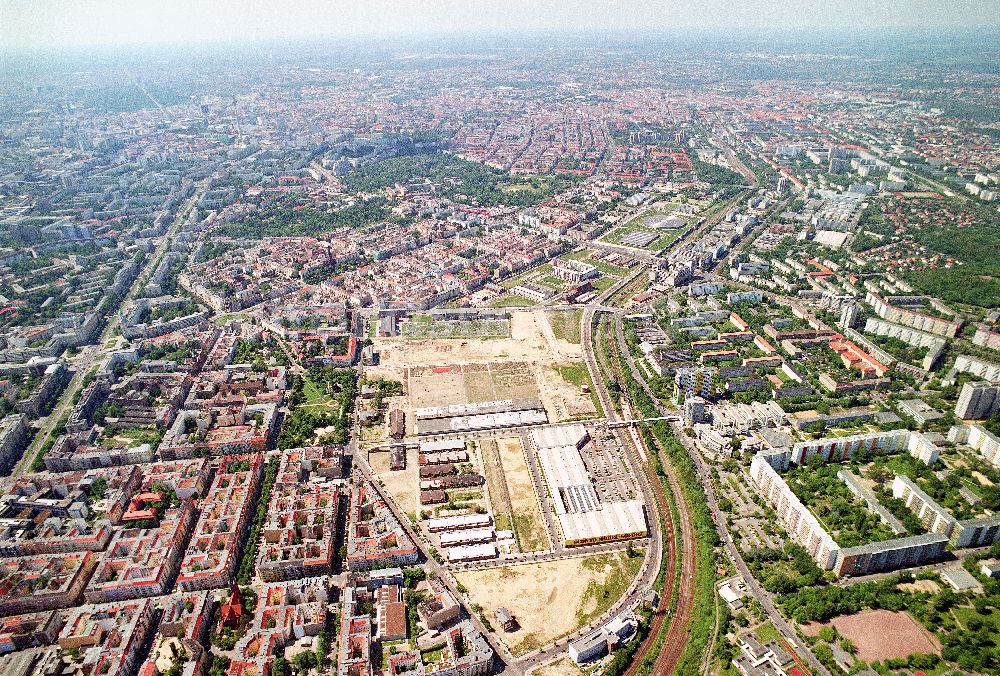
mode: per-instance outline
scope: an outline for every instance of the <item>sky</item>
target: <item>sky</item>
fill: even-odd
[[[809,27],[864,28],[958,28],[1000,25],[997,0],[625,0],[139,0],[0,0],[0,48],[44,48],[161,44],[195,42],[247,42],[277,38],[352,37],[463,32],[499,32],[602,29],[617,30],[660,30],[715,27],[764,29]]]

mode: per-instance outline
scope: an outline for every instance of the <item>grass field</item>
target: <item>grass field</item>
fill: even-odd
[[[604,274],[617,276],[619,277],[624,276],[628,273],[627,269],[616,266],[599,259],[591,257],[591,253],[588,249],[563,255],[559,258],[566,259],[579,260],[593,265]]]
[[[581,332],[582,310],[566,310],[568,311],[552,312],[547,314],[548,320],[557,339],[561,339],[574,344],[580,344],[581,340]]]
[[[565,288],[568,284],[566,281],[553,275],[545,275],[540,280],[542,284],[561,290]]]
[[[601,241],[613,244],[619,244],[623,246],[630,246],[622,243],[621,240],[628,235],[637,232],[644,232],[654,234],[659,234],[657,238],[653,240],[648,244],[640,248],[649,251],[657,251],[667,246],[677,239],[684,231],[680,229],[676,230],[661,231],[646,227],[633,219],[633,221],[614,230],[602,237]]]
[[[304,406],[315,407],[323,407],[333,409],[339,408],[339,403],[331,397],[327,396],[317,384],[306,374],[303,380],[303,393],[306,399]]]
[[[510,321],[506,319],[490,320],[450,321],[416,321],[412,319],[402,325],[401,335],[407,338],[418,339],[478,339],[482,340],[508,338],[511,336]]]
[[[619,281],[617,278],[607,276],[603,276],[592,280],[592,286],[599,291],[603,291],[609,288]]]
[[[479,442],[480,449],[488,493],[496,530],[511,530],[513,525],[511,507],[496,441],[491,439]]]
[[[558,365],[554,367],[563,379],[579,388],[587,386],[589,391],[590,397],[597,411],[602,411],[589,370],[584,361],[579,361],[566,364]]]
[[[757,640],[762,643],[766,643],[772,640],[780,640],[780,634],[770,621],[765,623],[754,629],[754,635]]]
[[[618,552],[601,555],[584,561],[584,567],[599,573],[604,573],[605,577],[600,582],[593,580],[588,584],[577,612],[577,622],[582,625],[598,617],[626,592],[633,579],[637,576],[644,560],[643,552],[637,549],[630,555],[626,552]]]
[[[249,315],[242,313],[235,313],[233,314],[229,314],[221,315],[213,319],[213,322],[218,326],[224,326],[230,322],[235,320],[246,321],[250,319]]]
[[[524,552],[541,551],[548,548],[548,541],[544,534],[544,529],[535,513],[513,514],[513,528],[519,549]]]
[[[534,487],[524,455],[523,446],[520,439],[516,437],[510,437],[497,440],[497,449],[502,468],[501,477],[505,481],[510,502],[512,525],[520,551],[540,551],[549,549],[550,545],[543,522]]]

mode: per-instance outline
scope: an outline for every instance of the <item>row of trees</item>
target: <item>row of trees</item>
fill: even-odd
[[[676,673],[695,675],[701,673],[701,658],[715,630],[716,612],[715,598],[716,562],[715,548],[719,543],[718,533],[694,462],[681,442],[674,437],[668,424],[664,421],[658,421],[648,426],[648,431],[662,448],[675,471],[683,488],[685,504],[691,513],[695,531],[696,569],[693,573],[696,581],[695,601],[691,621],[689,637],[682,654]],[[635,407],[643,417],[656,417],[660,414],[657,405],[636,380],[628,368],[622,368],[624,386]],[[665,476],[665,470],[654,452],[651,456],[655,471],[661,476]]]
[[[256,556],[261,535],[261,531],[266,517],[272,490],[275,483],[280,461],[279,457],[272,457],[266,465],[261,491],[253,521],[245,548],[242,553],[237,575],[237,580],[240,585],[249,585],[252,579],[256,564]]]

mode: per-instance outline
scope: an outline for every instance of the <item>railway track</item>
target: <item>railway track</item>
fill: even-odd
[[[688,638],[694,605],[696,557],[695,538],[693,521],[677,475],[658,440],[653,436],[654,447],[647,450],[656,453],[666,475],[668,486],[675,496],[680,535],[677,539],[677,530],[660,478],[656,473],[652,460],[641,463],[648,481],[654,492],[666,533],[666,560],[664,586],[649,631],[626,672],[626,676],[637,676],[644,661],[655,647],[665,622],[669,622],[665,638],[656,657],[652,673],[658,676],[672,673],[676,669]],[[618,381],[619,387],[623,389],[620,376],[623,366],[620,351],[613,350],[614,357],[608,365]],[[671,616],[670,611],[676,592],[676,605]],[[602,322],[598,321],[598,332],[602,327]],[[610,326],[604,325],[610,333]]]
[[[658,441],[654,441],[660,461],[665,469],[670,489],[674,492],[680,523],[680,532],[679,548],[681,553],[680,582],[675,611],[652,673],[657,675],[673,673],[678,665],[690,633],[690,624],[693,614],[695,594],[695,582],[694,575],[697,563],[693,520],[677,476]]]
[[[667,619],[672,600],[677,578],[677,548],[672,535],[675,531],[672,514],[662,489],[656,491],[658,507],[662,516],[667,540],[670,544],[666,547],[667,553],[665,572],[664,587],[660,596],[658,606],[652,618],[650,630],[645,639],[634,656],[631,664],[626,672],[626,676],[632,676],[638,672],[638,668],[642,663],[654,646],[656,638],[661,632],[663,623]],[[661,487],[660,479],[652,468],[650,463],[645,463],[644,467],[647,479],[653,487]]]

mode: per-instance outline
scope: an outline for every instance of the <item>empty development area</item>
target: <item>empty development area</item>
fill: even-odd
[[[533,398],[540,398],[551,422],[592,418],[600,414],[579,343],[579,312],[545,312],[512,312],[510,320],[495,320],[509,325],[511,330],[509,338],[484,336],[457,339],[452,337],[423,338],[381,337],[374,340],[381,357],[379,365],[371,369],[372,374],[405,383],[406,401],[400,403],[410,420],[413,411],[421,407]],[[409,321],[402,326],[422,327],[443,323]],[[475,326],[474,321],[452,323]]]
[[[517,437],[491,439],[480,442],[484,468],[497,530],[512,530],[519,550],[525,552],[549,549],[550,544],[546,534],[535,490],[527,464],[521,439]]]
[[[387,367],[406,368],[411,366],[448,363],[473,363],[499,361],[517,361],[549,363],[562,358],[557,354],[553,354],[544,325],[539,322],[545,318],[545,314],[526,311],[514,311],[510,319],[510,337],[486,340],[476,339],[461,340],[453,339],[421,339],[401,337],[377,337],[374,344],[381,354],[381,365]],[[560,353],[581,355],[580,344],[574,345],[567,340],[556,338]]]
[[[599,615],[621,596],[637,573],[642,560],[641,555],[628,557],[624,551],[589,557],[582,557],[459,573],[456,578],[469,592],[470,601],[481,606],[487,617],[494,617],[497,609],[503,607],[516,617],[519,626],[516,631],[501,634],[502,639],[515,655],[526,653],[573,632]]]

